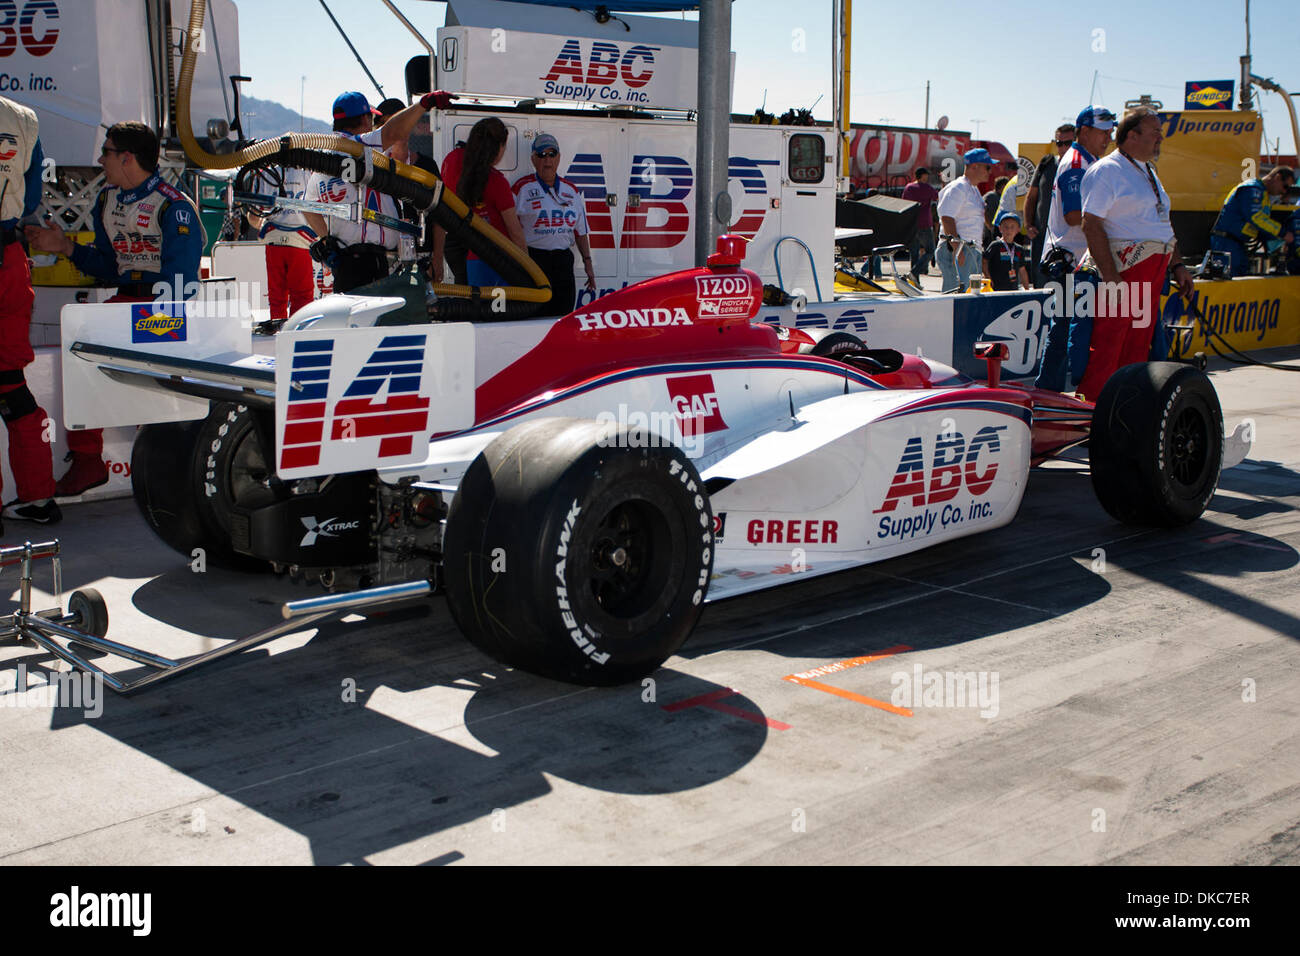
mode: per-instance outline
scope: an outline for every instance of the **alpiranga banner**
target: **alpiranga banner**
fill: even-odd
[[[1218,211],[1230,190],[1239,183],[1259,175],[1261,129],[1259,115],[1252,112],[1196,111],[1159,113],[1164,138],[1156,164],[1161,181],[1170,196],[1173,210],[1179,212]]]

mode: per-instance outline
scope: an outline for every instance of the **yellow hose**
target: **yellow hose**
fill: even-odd
[[[346,136],[319,134],[291,133],[273,140],[269,139],[229,154],[222,155],[205,151],[193,134],[190,110],[190,96],[199,43],[206,11],[206,0],[193,0],[178,83],[176,106],[177,131],[187,158],[202,168],[227,169],[246,165],[281,151],[283,139],[288,138],[290,148],[309,149],[345,153],[364,161],[367,147]],[[531,289],[513,286],[503,286],[507,300],[543,303],[551,299],[549,282],[539,266],[508,238],[479,216],[473,215],[462,199],[444,187],[440,199],[459,218],[485,237],[522,267],[539,287]],[[441,181],[437,176],[422,169],[397,161],[371,149],[373,166],[435,190]],[[466,285],[435,283],[432,287],[436,295],[468,298],[474,294],[474,288]]]

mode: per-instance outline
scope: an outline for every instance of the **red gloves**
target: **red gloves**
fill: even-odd
[[[452,98],[450,94],[441,90],[437,90],[432,92],[424,94],[420,100],[421,107],[427,110],[435,107],[440,110],[445,110],[449,108],[452,102]]]

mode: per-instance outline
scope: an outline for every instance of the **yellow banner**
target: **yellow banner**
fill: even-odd
[[[1261,135],[1260,117],[1255,112],[1196,111],[1160,112],[1164,139],[1156,166],[1163,185],[1170,196],[1173,210],[1180,212],[1203,211],[1218,211],[1230,190],[1239,183],[1258,176]]]
[[[1229,350],[1209,333],[1211,329],[1233,347],[1241,351],[1300,345],[1300,276],[1267,276],[1215,281],[1196,281],[1191,308],[1178,296],[1167,297],[1162,314],[1166,321],[1195,326],[1190,335],[1175,334],[1171,358],[1183,358],[1202,351],[1211,356],[1215,354],[1212,342],[1222,353]],[[1203,323],[1193,318],[1197,312],[1205,318]]]

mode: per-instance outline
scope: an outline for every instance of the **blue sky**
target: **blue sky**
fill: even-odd
[[[1237,78],[1245,45],[1244,0],[1093,0],[1087,3],[1004,0],[1000,3],[859,3],[854,8],[851,118],[856,122],[923,125],[926,81],[931,81],[930,123],[947,114],[953,129],[978,129],[981,137],[1006,142],[1043,141],[1062,119],[1072,118],[1087,102],[1097,73],[1095,101],[1115,109],[1147,92],[1171,107],[1181,105],[1184,81]],[[303,75],[305,113],[325,120],[336,92],[358,88],[377,102],[378,95],[316,0],[237,0],[241,24],[241,70],[255,79],[246,92],[298,109]],[[831,118],[830,1],[793,3],[788,0],[737,0],[733,6],[733,49],[737,55],[734,112],[750,112],[766,98],[769,113],[818,102],[816,117]],[[388,95],[403,96],[402,66],[420,47],[379,0],[326,0]],[[1300,46],[1294,0],[1254,0],[1251,5],[1253,71],[1300,93]],[[1260,92],[1268,140],[1282,139],[1282,152],[1296,152],[1280,95]],[[427,0],[396,0],[396,5],[434,43],[446,4]]]

